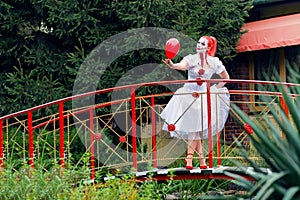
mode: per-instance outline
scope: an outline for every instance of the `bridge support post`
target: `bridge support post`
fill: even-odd
[[[29,165],[32,167],[30,168],[34,168],[34,138],[32,124],[32,111],[29,111],[28,114],[28,133],[29,155]]]
[[[209,163],[209,167],[212,168],[213,166],[212,145],[212,131],[211,118],[212,120],[211,113],[211,101],[210,84],[211,86],[210,82],[206,82],[207,90],[207,112],[208,128],[208,153]]]
[[[221,160],[221,142],[220,133],[221,135],[220,131],[218,131],[217,136],[217,154],[218,160],[217,158],[218,166],[221,166],[222,165]]]
[[[151,98],[151,104],[152,110],[151,114],[152,122],[151,120],[152,124],[152,144],[153,160],[153,167],[156,168],[157,166],[157,159],[156,142],[156,122],[155,113],[154,108],[155,110],[155,103],[153,95]]]
[[[280,99],[280,103],[285,113],[287,118],[288,118],[289,114],[289,111],[287,106],[283,97],[281,95]],[[284,136],[285,138],[283,131],[282,133],[282,137],[284,140]]]
[[[89,118],[90,124],[89,122],[90,130],[90,148],[91,156],[90,154],[91,170],[91,179],[94,180],[95,178],[95,159],[94,152],[95,154],[94,149],[94,125],[93,112],[93,108],[90,108],[89,111],[89,116],[90,120]]]
[[[64,148],[65,148],[64,145],[64,116],[63,114],[64,106],[62,101],[60,101],[59,104],[59,125],[60,141],[60,166],[63,168],[65,168],[64,157],[65,159]]]
[[[132,117],[131,115],[132,121],[132,150],[133,156],[132,154],[133,164],[134,170],[137,171],[137,143],[136,136],[137,138],[136,131],[136,102],[135,89],[133,86],[131,89],[131,109]]]

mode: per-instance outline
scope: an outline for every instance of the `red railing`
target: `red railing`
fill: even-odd
[[[136,102],[145,99],[150,99],[151,117],[152,118],[151,125],[152,128],[151,133],[151,161],[154,168],[158,167],[157,134],[157,116],[155,98],[172,94],[155,94],[144,96],[136,96],[136,88],[142,87],[189,83],[196,81],[180,80],[177,81],[169,81],[145,83],[123,86],[101,90],[69,97],[38,106],[4,116],[0,117],[0,168],[5,167],[5,160],[8,160],[9,152],[9,148],[14,153],[14,146],[18,146],[23,149],[23,154],[28,151],[28,163],[33,169],[35,166],[35,153],[40,154],[39,149],[36,149],[35,140],[38,137],[35,131],[39,130],[44,131],[49,124],[53,124],[53,131],[50,132],[56,137],[56,127],[55,122],[59,123],[59,163],[62,168],[65,168],[66,154],[66,149],[72,148],[72,142],[76,136],[66,143],[66,136],[70,138],[70,132],[65,132],[65,128],[70,125],[67,121],[73,116],[80,113],[89,113],[89,119],[85,119],[89,122],[88,128],[84,125],[82,129],[88,129],[89,135],[89,144],[86,146],[90,153],[91,178],[94,179],[95,177],[96,162],[95,151],[100,148],[97,143],[104,138],[98,133],[99,128],[95,129],[96,124],[94,122],[95,119],[93,115],[94,110],[115,105],[120,105],[124,102],[130,102],[131,106],[131,126],[126,132],[125,137],[116,132],[113,132],[120,138],[117,147],[123,143],[132,148],[132,157],[130,162],[135,170],[138,171],[139,158],[144,156],[139,154],[139,149],[137,131],[137,117],[137,109]],[[105,94],[120,90],[129,90],[131,95],[126,98],[108,102],[92,105],[89,107],[76,110],[65,110],[64,107],[67,102],[89,96]],[[280,97],[282,107],[288,115],[288,111],[280,92],[262,91],[255,91],[240,89],[242,90],[229,90],[231,95],[239,94],[240,95],[267,95]],[[214,166],[212,129],[211,118],[211,107],[208,106],[208,161],[210,169]],[[281,84],[287,87],[295,86],[299,86],[298,84],[264,81],[242,80],[222,80],[230,84],[243,84],[247,86],[251,84],[270,85],[276,85]],[[51,116],[46,116],[44,120],[37,119],[33,120],[33,112],[37,111],[50,106],[58,106],[58,111]],[[216,151],[217,165],[221,165],[221,141],[220,132],[217,135],[217,147]],[[211,102],[210,96],[211,94],[210,87],[211,83],[219,81],[218,79],[215,80],[201,80],[197,82],[207,82],[207,102],[210,106]],[[28,133],[27,140],[29,145],[16,142],[17,137],[22,133]],[[131,130],[131,144],[129,142],[128,131]],[[113,131],[108,122],[104,127]],[[54,144],[52,148],[56,153],[56,143]],[[47,147],[51,145],[46,142],[42,144]],[[27,115],[27,119],[23,120],[23,115]],[[121,160],[124,158],[120,155],[117,155]],[[12,137],[13,142],[10,144],[10,137]],[[44,141],[44,138],[39,138],[39,141]],[[116,149],[111,149],[107,148],[111,151],[116,151]],[[110,113],[109,116],[112,116],[116,113]],[[292,97],[298,94],[291,94]],[[124,159],[124,162],[130,160]],[[16,128],[15,132],[11,131]],[[24,131],[20,131],[23,127]],[[12,136],[9,132],[13,132]],[[100,135],[100,138],[96,135]]]

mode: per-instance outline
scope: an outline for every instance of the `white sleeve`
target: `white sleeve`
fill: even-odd
[[[218,74],[219,74],[225,70],[225,66],[223,65],[222,61],[220,61],[218,57],[213,57],[213,65],[215,69],[215,73]]]

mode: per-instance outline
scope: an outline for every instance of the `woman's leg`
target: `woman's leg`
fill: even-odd
[[[197,145],[196,150],[199,156],[200,160],[200,169],[201,167],[202,166],[206,166],[206,159],[204,155],[203,150],[202,142],[201,140],[197,140]]]
[[[190,133],[188,137],[188,144],[187,151],[186,164],[187,168],[191,168],[191,166],[193,166],[192,162],[193,156],[195,151],[197,151],[197,140],[194,139],[195,136],[194,133]]]
[[[186,166],[193,166],[192,161],[194,153],[195,150],[197,145],[197,141],[195,140],[189,140],[188,142],[187,155],[186,162]]]

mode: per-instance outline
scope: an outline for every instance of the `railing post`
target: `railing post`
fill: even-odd
[[[136,102],[135,89],[133,86],[131,89],[131,100],[132,118],[132,142],[133,164],[134,170],[137,171],[137,152],[136,129]]]
[[[152,130],[152,143],[153,159],[153,167],[156,168],[157,166],[157,158],[156,141],[156,122],[155,113],[154,108],[155,110],[155,105],[154,96],[152,96],[151,99],[151,104],[152,110],[151,114]]]
[[[223,165],[221,163],[221,142],[220,135],[220,131],[218,131],[217,136],[217,154],[218,160],[217,158],[218,166],[219,166]]]
[[[3,139],[3,122],[4,121],[0,120],[0,170],[1,172],[3,168],[4,170],[4,154]]]
[[[217,128],[217,132],[218,130],[217,135],[217,165],[219,166],[223,165],[221,163],[221,137],[220,139],[221,135],[220,137],[221,134],[219,128]],[[218,100],[219,102],[218,96],[217,94],[213,94],[215,95],[216,102],[213,103],[215,103],[217,110],[216,108],[216,113],[214,113],[218,116],[219,116],[218,113],[219,109],[218,111]],[[219,120],[220,122],[219,117],[217,118],[216,116],[216,120]],[[217,122],[216,126],[219,127]]]
[[[60,166],[63,168],[65,168],[64,157],[65,159],[64,147],[65,149],[64,144],[64,117],[63,113],[64,109],[64,106],[62,101],[60,101],[59,104],[59,122],[60,138]]]
[[[29,165],[32,167],[30,168],[34,168],[34,138],[32,124],[32,111],[29,111],[28,114],[28,136],[29,152]]]
[[[90,140],[91,150],[90,148],[91,154],[90,158],[91,166],[91,179],[94,180],[95,176],[95,164],[94,147],[94,123],[93,114],[93,110],[94,109],[90,108],[89,113],[89,117],[90,125],[89,123],[90,129]]]
[[[207,112],[208,128],[208,153],[209,163],[209,167],[211,168],[213,167],[212,152],[213,154],[212,149],[212,135],[211,118],[211,99],[210,86],[210,82],[206,82],[207,84],[206,83],[207,89]]]
[[[289,114],[288,106],[287,106],[283,97],[281,95],[280,97],[280,103],[285,113],[287,118],[288,118]],[[283,132],[282,133],[282,138],[284,139],[285,136]]]

